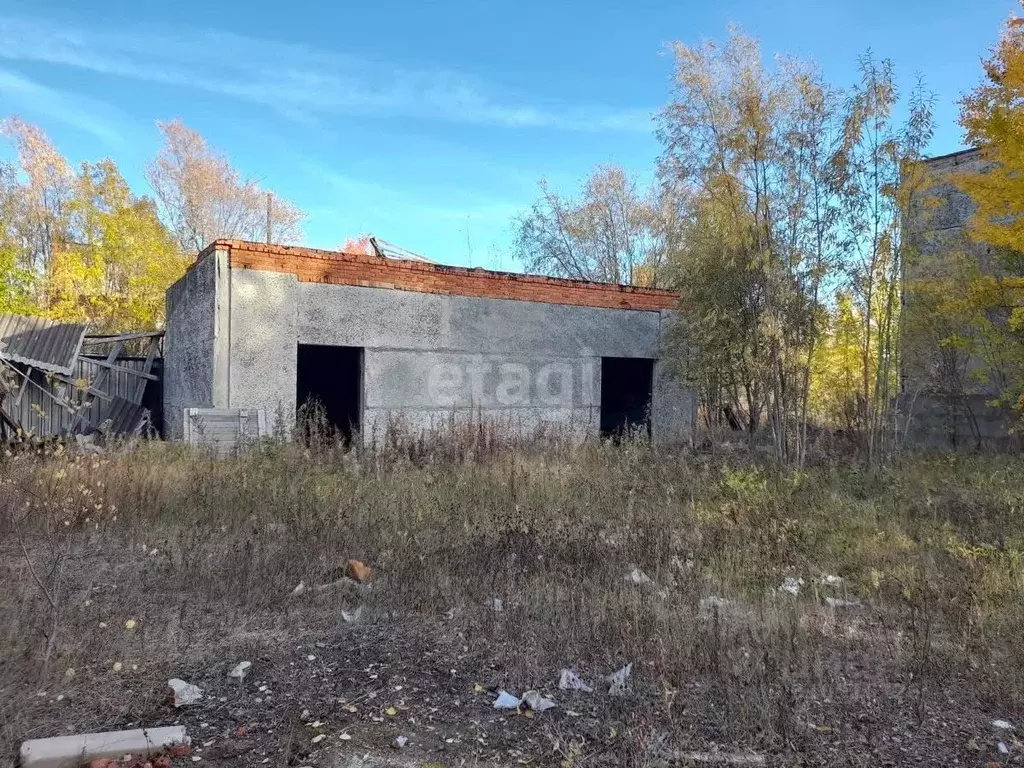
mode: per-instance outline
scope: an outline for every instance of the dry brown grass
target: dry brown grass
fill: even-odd
[[[1024,546],[1024,460],[1012,457],[918,457],[871,477],[849,467],[824,465],[800,474],[773,474],[747,455],[710,457],[634,443],[574,446],[561,440],[511,446],[480,428],[435,441],[393,441],[370,452],[271,444],[233,460],[216,460],[175,446],[156,444],[100,456],[6,456],[0,502],[0,738],[9,757],[20,740],[70,727],[110,727],[147,718],[160,708],[161,680],[189,674],[214,660],[269,653],[305,637],[343,633],[337,609],[365,603],[366,625],[397,636],[402,628],[443,626],[504,685],[517,690],[550,683],[560,667],[573,667],[593,678],[630,660],[636,663],[630,711],[608,710],[631,736],[615,759],[638,764],[671,747],[725,743],[828,765],[835,754],[851,765],[892,747],[884,732],[920,728],[943,756],[995,717],[1015,718],[1024,688],[1022,553]],[[375,586],[363,596],[343,588],[316,592],[352,556],[374,567]],[[797,599],[777,590],[788,575],[807,582]],[[822,603],[826,596],[861,600],[862,609],[835,609]],[[634,585],[624,578],[635,565],[652,579],[651,585]],[[301,600],[289,596],[300,580],[310,589]],[[843,577],[839,588],[821,582],[827,574]],[[494,597],[505,603],[499,615],[489,607]],[[727,598],[717,609],[707,597]]]

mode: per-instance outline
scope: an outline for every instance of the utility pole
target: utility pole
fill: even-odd
[[[270,245],[272,242],[272,193],[268,192],[266,195],[266,244]]]

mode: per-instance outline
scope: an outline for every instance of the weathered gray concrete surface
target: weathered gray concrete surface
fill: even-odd
[[[199,378],[199,382],[174,381],[169,407],[208,406],[264,409],[270,429],[287,433],[293,422],[296,406],[297,344],[363,347],[363,436],[399,419],[414,431],[469,418],[519,425],[520,431],[568,425],[584,434],[596,432],[600,424],[600,374],[602,357],[658,358],[662,352],[662,327],[670,312],[609,309],[301,282],[294,275],[247,269],[232,269],[221,292],[226,298],[220,303],[206,301],[201,312],[185,316],[178,308],[167,334],[180,349],[183,335],[201,340],[193,356],[211,355],[208,327],[221,328],[228,339],[225,367],[190,365],[176,374],[180,379]],[[652,425],[657,439],[687,439],[693,423],[693,397],[657,366],[652,407]],[[181,304],[184,289],[176,284],[167,299]],[[225,402],[212,402],[216,386],[226,392]],[[195,288],[212,290],[208,278]],[[213,374],[217,385],[207,383]]]
[[[572,356],[583,354],[612,357],[658,357],[660,316],[658,312],[594,308],[507,300],[433,294],[360,287],[302,283],[291,277],[297,286],[298,335],[302,343],[393,349],[529,355],[538,352],[552,356]]]
[[[231,270],[229,407],[265,409],[270,431],[288,432],[294,422],[296,406],[297,344],[303,342],[298,332],[299,284],[295,276],[262,271]]]
[[[581,408],[599,405],[600,357],[492,355],[440,352],[377,350],[370,349],[365,352],[365,406],[373,408],[482,408],[488,410],[534,407]]]
[[[164,343],[164,427],[170,438],[181,439],[183,427],[183,409],[187,407],[213,407],[215,383],[223,372],[214,370],[220,358],[216,353],[217,337],[218,258],[216,252],[204,256],[177,282],[168,289],[166,296],[166,333]]]

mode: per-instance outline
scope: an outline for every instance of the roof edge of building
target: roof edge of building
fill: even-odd
[[[982,153],[982,147],[970,147],[967,148],[939,155],[923,158],[924,164],[929,164],[944,161],[956,160],[962,157],[970,156]]]
[[[680,294],[669,289],[643,287],[447,265],[364,254],[219,238],[202,250],[195,261],[219,249],[250,254],[250,258],[228,258],[232,268],[246,268],[295,274],[301,281],[331,283],[414,291],[611,308],[666,309],[673,308]],[[567,291],[561,298],[552,291]]]

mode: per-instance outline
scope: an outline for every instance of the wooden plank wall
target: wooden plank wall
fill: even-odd
[[[241,409],[187,408],[184,413],[184,442],[194,446],[211,449],[219,456],[235,455],[247,440],[254,440],[268,435],[264,409]]]

